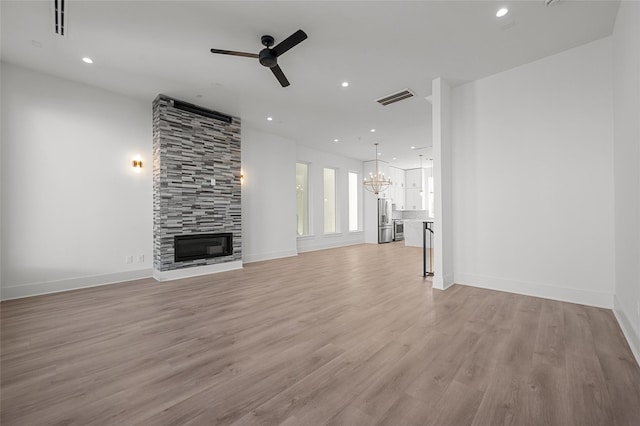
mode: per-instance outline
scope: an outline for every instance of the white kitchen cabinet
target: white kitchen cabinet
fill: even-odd
[[[400,210],[404,210],[406,208],[405,205],[406,194],[405,193],[405,171],[402,169],[396,169],[397,178],[396,182],[397,182],[396,190],[397,188],[396,198],[395,203],[396,201],[396,208]]]
[[[423,205],[422,196],[421,198],[420,190],[416,188],[410,188],[406,190],[406,201],[405,199],[406,206],[406,210],[424,210]]]
[[[405,174],[404,170],[394,167],[389,166],[389,172],[392,183],[389,192],[389,197],[392,201],[392,203],[396,205],[396,209],[400,210],[404,210],[405,198]]]
[[[421,173],[421,169],[410,169],[406,171],[406,181],[405,204],[407,210],[424,210],[425,208],[424,198],[421,193],[421,189],[426,188],[423,181],[424,177],[424,173]]]
[[[404,170],[400,170],[398,185],[398,194],[397,209],[404,210],[406,207],[406,199],[405,176],[405,172]]]
[[[396,194],[396,177],[395,168],[391,167],[389,167],[389,173],[386,177],[391,179],[391,184],[387,190],[388,194],[388,198],[394,202],[395,202]]]
[[[412,169],[406,170],[406,185],[407,189],[421,189],[421,171],[418,167],[417,169]]]

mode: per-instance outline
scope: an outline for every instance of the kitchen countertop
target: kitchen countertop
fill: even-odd
[[[404,230],[405,246],[422,247],[423,245],[423,222],[432,222],[434,219],[428,219],[424,220],[420,219],[405,219],[404,222]],[[427,238],[427,247],[429,247],[429,241]]]

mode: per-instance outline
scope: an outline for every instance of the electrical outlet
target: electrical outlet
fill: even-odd
[[[126,256],[125,261],[126,264],[133,264],[133,256]]]
[[[139,254],[137,257],[137,262],[140,263],[144,263],[144,254]]]

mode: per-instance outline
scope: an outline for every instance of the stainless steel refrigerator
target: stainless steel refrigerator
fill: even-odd
[[[391,214],[392,208],[391,201],[386,199],[378,199],[378,243],[385,243],[393,241],[393,227],[392,223]]]

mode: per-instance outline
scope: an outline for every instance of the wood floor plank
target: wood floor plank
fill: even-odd
[[[601,356],[599,359],[607,385],[607,389],[609,394],[616,425],[625,426],[633,426],[640,425],[640,383],[639,370],[637,365],[634,361],[630,361],[626,358],[620,359],[619,357]]]
[[[564,341],[566,356],[575,355],[585,357],[597,357],[595,346],[596,345],[586,312],[584,306],[568,303],[562,304],[563,312],[563,317],[565,330]]]
[[[283,353],[266,360],[253,360],[250,367],[227,380],[219,381],[215,380],[213,386],[202,387],[196,391],[190,391],[185,398],[172,404],[150,416],[143,416],[139,419],[149,424],[160,424],[168,422],[176,422],[180,424],[208,419],[221,424],[229,424],[241,417],[250,409],[268,400],[271,394],[277,394],[289,388],[296,383],[337,358],[345,351],[331,344],[310,353],[303,351],[289,351],[290,354]],[[279,420],[284,421],[286,416]]]
[[[378,418],[386,412],[399,396],[429,365],[423,361],[434,351],[430,339],[422,339],[421,344],[415,346],[403,357],[391,363],[390,368],[381,369],[373,373],[368,379],[364,389],[358,392],[358,396],[350,403],[373,418]]]
[[[516,324],[515,317],[519,303],[521,300],[521,296],[509,293],[493,293],[493,297],[498,299],[500,303],[492,320],[491,323],[495,327],[508,329],[510,330],[513,325]]]
[[[391,368],[395,362],[399,361],[408,351],[410,347],[392,341],[376,351],[377,344],[373,340],[369,342],[364,341],[322,368],[317,370],[286,390],[253,410],[238,421],[235,425],[251,425],[276,424],[293,415],[301,421],[305,420],[305,414],[311,406],[311,419],[317,424],[327,421],[332,417],[337,414],[366,387],[367,381],[374,375]],[[324,418],[318,418],[318,413],[323,413]],[[350,377],[349,381],[342,380],[343,377]]]
[[[426,424],[427,421],[435,417],[434,410],[434,405],[426,401],[414,398],[405,393],[401,393],[389,409],[374,423],[370,423],[382,426],[395,424],[400,425],[417,425]]]
[[[326,426],[340,426],[345,425],[356,426],[360,425],[367,426],[374,424],[373,418],[351,405],[349,405],[343,409],[324,423],[314,423],[317,424],[322,424]]]
[[[448,387],[436,409],[433,417],[428,424],[432,426],[449,426],[470,425],[474,418],[484,395],[484,391],[480,391],[463,384],[456,382],[452,382]]]
[[[448,388],[464,364],[468,357],[474,350],[480,338],[478,334],[467,330],[461,329],[460,333],[453,337],[438,331],[431,340],[429,347],[431,351],[424,359],[425,368],[406,388],[405,392],[414,398],[423,402],[425,412],[433,413],[440,403]]]
[[[565,366],[557,367],[551,366],[543,360],[535,359],[530,374],[524,382],[520,395],[520,401],[514,420],[514,424],[521,425],[570,425],[573,421],[570,416],[566,397],[569,390],[567,383],[564,379]]]
[[[421,276],[421,250],[393,243],[381,245],[361,245],[301,254],[295,257],[248,264],[242,270],[159,283],[149,279],[4,302],[0,304],[0,424],[9,425],[75,424],[80,425],[356,425],[360,424],[399,425],[603,425],[638,426],[640,417],[640,371],[611,311],[458,285],[444,291],[432,290],[431,281]]]
[[[515,371],[511,369],[505,369],[493,375],[490,379],[482,399],[471,424],[474,426],[485,426],[489,425],[496,426],[520,426],[516,421],[520,407],[522,403],[522,394],[526,384],[525,379]]]
[[[463,363],[454,377],[455,381],[482,391],[486,390],[491,377],[500,366],[498,362],[501,352],[504,348],[508,337],[510,333],[509,329],[489,327],[479,335],[479,341],[474,348],[469,351]]]
[[[565,340],[564,317],[562,307],[562,302],[546,300],[543,301],[539,325],[534,348],[534,361],[538,362],[561,369],[565,368]]]
[[[568,402],[569,417],[575,425],[611,425],[616,424],[614,417],[612,403],[604,376],[598,359],[594,357],[583,357],[576,355],[569,355],[567,359],[566,380],[568,390],[572,393],[572,397]]]
[[[510,369],[519,373],[521,377],[526,377],[531,369],[536,341],[535,338],[538,332],[541,314],[540,310],[530,308],[532,298],[525,296],[519,300],[518,307],[514,317],[514,321],[510,333],[500,354],[499,359],[499,364],[501,369]]]

